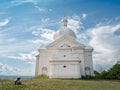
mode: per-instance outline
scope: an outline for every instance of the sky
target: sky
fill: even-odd
[[[68,20],[68,28],[72,29],[76,34],[77,36],[77,41],[86,45],[90,46],[94,48],[93,57],[94,70],[100,71],[105,70],[107,70],[119,60],[120,60],[120,0],[0,0],[0,75],[34,75],[35,71],[35,57],[38,53],[38,49],[43,46],[52,42],[54,33],[61,27],[61,21],[64,17],[65,16]]]

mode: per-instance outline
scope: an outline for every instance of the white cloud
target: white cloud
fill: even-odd
[[[86,43],[84,44],[89,43],[87,44],[94,48],[93,58],[93,62],[95,67],[95,69],[103,70],[103,69],[107,70],[108,69],[118,61],[116,60],[120,60],[120,35],[118,32],[116,35],[116,32],[120,30],[120,22],[119,24],[115,24],[114,22],[114,24],[110,23],[109,26],[107,22],[102,22],[104,23],[95,24],[97,25],[93,28],[91,28],[87,30],[84,30],[86,31],[79,34],[77,34],[77,36],[81,42],[82,41]]]
[[[51,18],[42,18],[41,22],[44,23],[48,23],[50,19]]]
[[[31,61],[25,63],[29,64],[34,65],[35,65],[35,62]]]
[[[37,0],[13,0],[15,1],[11,1],[11,5],[9,7],[21,5],[27,3],[32,3],[35,8],[38,9],[39,12],[52,11],[52,9],[48,9],[41,7],[37,4],[40,4],[38,3],[42,1]]]
[[[4,21],[0,22],[0,27],[5,26],[9,23],[9,19],[5,19]]]
[[[15,6],[20,5],[26,3],[37,3],[39,1],[37,0],[15,0],[11,1],[11,5],[12,4]]]
[[[16,53],[25,52],[29,52],[35,50],[39,47],[38,44],[34,44],[28,41],[29,40],[24,40],[17,42],[17,39],[15,43],[14,41],[14,44],[9,42],[6,43],[5,41],[5,43],[3,42],[0,47],[0,57],[2,53],[3,54],[11,54],[15,53],[16,55]],[[26,43],[27,43],[27,44],[26,45]]]
[[[53,36],[55,32],[51,30],[47,29],[43,29],[45,30],[45,33],[40,36],[42,37],[52,41],[53,40]]]
[[[5,64],[4,64],[0,62],[0,75],[17,75],[21,76],[26,75],[34,75],[34,69],[22,68],[23,67],[20,68],[12,66]],[[29,62],[28,64],[34,65],[36,63],[34,62]]]
[[[55,31],[50,29],[39,27],[38,26],[37,30],[33,31],[32,34],[37,36],[41,36],[39,37],[52,41],[53,40],[53,36],[55,32]]]
[[[40,7],[36,4],[34,4],[34,7],[40,11],[38,12],[42,12],[46,11],[45,8],[42,8]]]
[[[25,54],[27,53],[20,53],[17,55],[7,55],[6,57],[11,59],[15,59],[24,61],[28,62],[26,61],[30,62],[28,61],[35,61],[35,56],[39,53],[36,51],[34,51],[30,53]]]
[[[79,21],[72,19],[68,19],[68,28],[69,28],[75,31],[79,29],[80,28],[80,24]]]
[[[39,47],[44,47],[51,42],[48,40],[36,39],[34,40],[29,40],[30,43],[31,41],[31,43],[39,45]]]
[[[6,73],[10,72],[11,73],[16,72],[20,72],[21,70],[12,66],[10,66],[6,64],[4,64],[0,62],[0,72],[8,72]]]
[[[71,18],[69,16],[68,21],[68,28],[69,28],[76,32],[76,35],[78,33],[81,28],[83,28],[82,25],[82,23],[79,16],[76,15]]]
[[[83,19],[86,19],[87,18],[87,14],[83,13],[82,16]]]
[[[110,65],[110,66],[116,63],[116,60],[120,58],[120,54],[119,56],[120,50],[120,35],[116,35],[115,32],[120,29],[120,24],[116,24],[118,25],[112,25],[96,26],[95,28],[89,29],[86,33],[87,36],[91,37],[90,42],[89,40],[89,45],[91,45],[94,49],[95,53],[93,57],[94,61],[94,64],[101,64],[101,66],[104,65],[102,66],[106,65]]]
[[[38,44],[46,42],[44,41],[46,40],[37,39],[35,40],[29,40],[29,42],[31,42],[35,44]]]
[[[36,9],[38,9],[39,13],[40,12],[50,11],[51,13],[52,9],[43,8],[38,5],[38,0],[36,1],[34,1],[33,4]],[[40,2],[40,1],[39,0],[39,2]]]

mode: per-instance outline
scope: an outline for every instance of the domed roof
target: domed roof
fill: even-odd
[[[76,40],[76,36],[75,32],[68,28],[67,27],[67,23],[68,23],[67,19],[64,18],[62,21],[62,26],[54,35],[54,40],[58,39],[63,36],[65,36],[63,35],[69,36],[74,39]]]

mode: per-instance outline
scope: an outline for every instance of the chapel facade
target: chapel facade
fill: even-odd
[[[75,40],[77,39],[75,32],[74,32],[70,29],[67,26],[68,21],[65,17],[62,21],[62,26],[54,35],[54,41],[48,45],[43,49],[43,48],[38,49],[39,53],[36,57],[36,63],[35,76],[43,75],[43,74],[48,76],[50,78],[81,78],[81,76],[92,76],[94,75],[93,70],[93,63],[92,56],[93,48],[86,46],[82,44]]]

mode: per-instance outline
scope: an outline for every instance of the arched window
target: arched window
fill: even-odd
[[[47,75],[47,67],[43,67],[42,70],[42,74]]]
[[[85,67],[85,75],[87,76],[91,76],[91,71],[90,67]]]

